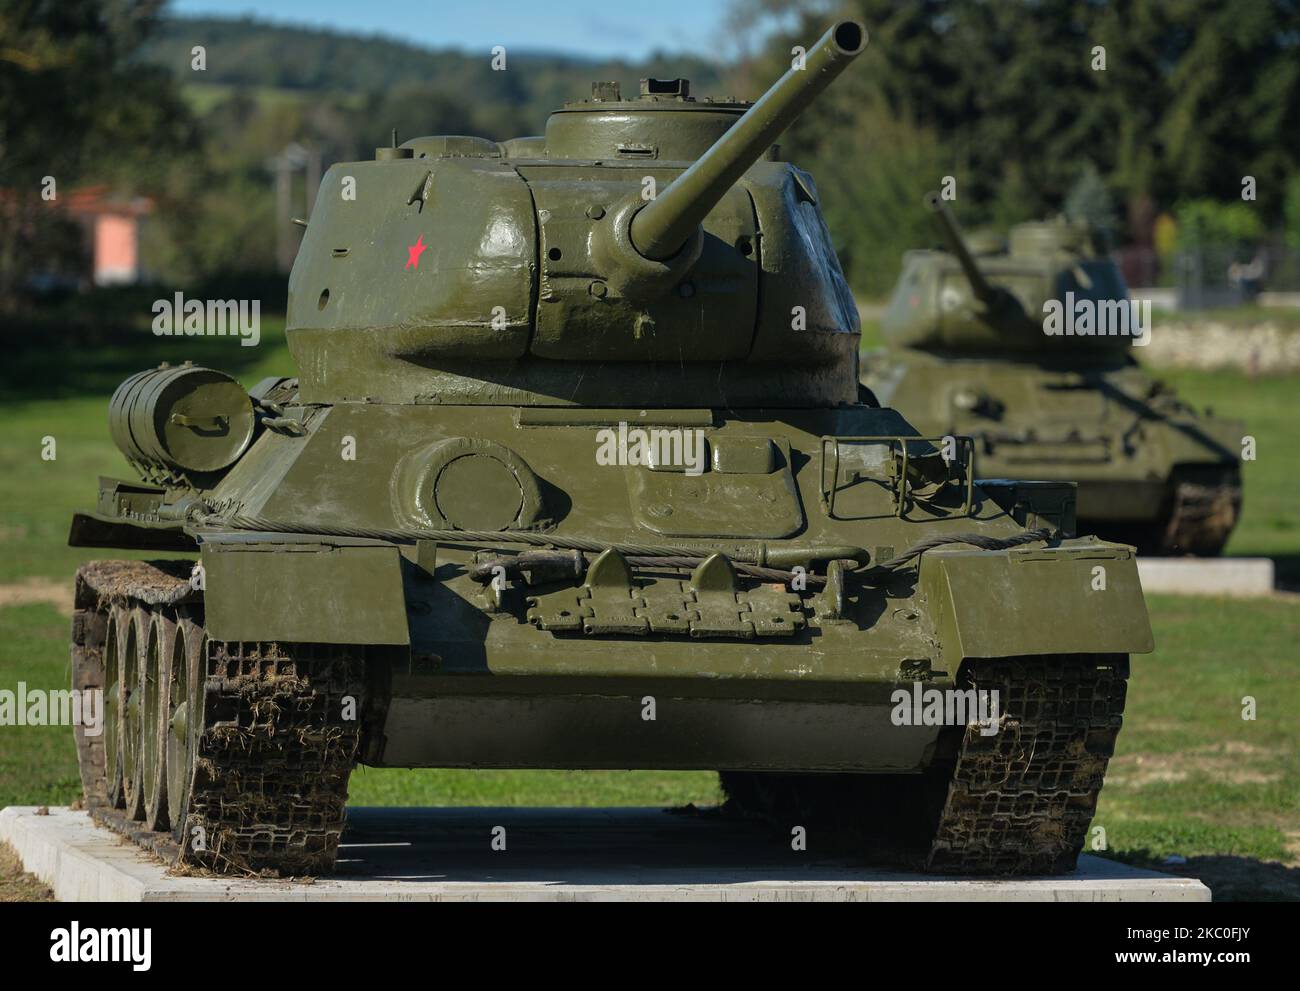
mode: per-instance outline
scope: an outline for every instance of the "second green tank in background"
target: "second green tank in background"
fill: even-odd
[[[976,440],[979,476],[1078,482],[1078,531],[1132,543],[1147,553],[1213,555],[1222,551],[1242,507],[1238,458],[1244,425],[1195,410],[1140,366],[1134,356],[1151,329],[1149,304],[1130,306],[1122,274],[1086,225],[1062,220],[1016,225],[1006,240],[983,233],[964,240],[946,208],[933,196],[928,198],[949,250],[909,251],[882,323],[886,347],[864,357],[861,379],[882,405],[898,408],[925,434],[972,435]]]

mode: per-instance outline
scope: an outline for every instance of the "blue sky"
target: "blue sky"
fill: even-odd
[[[615,5],[606,0],[314,0],[262,0],[173,0],[171,11],[183,15],[254,16],[275,21],[325,27],[352,32],[377,33],[429,47],[453,47],[489,51],[494,46],[571,52],[584,55],[640,58],[657,49],[729,55],[723,20],[730,7],[729,0],[623,0]]]

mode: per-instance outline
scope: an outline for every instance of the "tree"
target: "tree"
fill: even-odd
[[[43,177],[54,177],[56,195],[85,180],[109,181],[131,190],[147,191],[178,153],[197,147],[190,119],[167,73],[132,60],[154,22],[162,0],[8,0],[0,10],[0,195],[4,221],[0,223],[0,308],[12,308],[26,275],[40,260],[36,252],[20,249],[20,242],[31,242],[33,226],[54,223],[57,202],[41,199]]]
[[[1108,240],[1113,238],[1117,230],[1118,220],[1111,195],[1095,166],[1090,162],[1086,162],[1063,204],[1063,212],[1072,219],[1083,221],[1102,233]]]
[[[810,44],[833,18],[847,11],[865,21],[871,42],[856,66],[798,123],[786,145],[798,148],[797,159],[817,173],[829,167],[844,146],[846,130],[864,126],[882,111],[935,136],[942,160],[957,180],[958,204],[980,220],[1002,220],[1010,208],[1038,216],[1058,212],[1088,161],[1134,224],[1189,197],[1240,198],[1244,176],[1256,177],[1258,201],[1250,204],[1270,226],[1279,222],[1288,177],[1300,169],[1300,4],[1293,0],[931,0],[853,0],[846,4],[813,0],[745,0],[733,16],[743,30],[771,23],[779,26],[754,62],[770,71],[787,61],[791,44]],[[873,162],[863,161],[861,182],[873,182]]]

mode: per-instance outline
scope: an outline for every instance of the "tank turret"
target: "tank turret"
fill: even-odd
[[[1102,316],[1129,325],[1128,292],[1118,269],[1105,253],[1096,234],[1088,225],[1061,219],[1015,225],[1004,244],[980,237],[980,250],[974,250],[945,203],[935,192],[924,197],[948,251],[911,251],[905,256],[901,275],[881,327],[890,344],[955,353],[999,352],[1113,354],[1131,346],[1133,334],[1053,335],[1045,330],[1045,318],[1084,301],[1098,308]]]
[[[773,141],[866,46],[866,31],[853,21],[833,26],[756,104],[694,99],[685,80],[645,80],[638,100],[624,100],[616,83],[596,83],[591,100],[565,106],[550,116],[544,137],[497,143],[467,138],[419,138],[381,151],[375,162],[336,164],[325,176],[291,279],[286,334],[302,372],[303,397],[315,402],[363,398],[387,402],[671,405],[703,402],[793,406],[856,402],[857,312],[824,226],[812,177],[773,155]],[[618,374],[592,375],[592,362],[620,363]]]

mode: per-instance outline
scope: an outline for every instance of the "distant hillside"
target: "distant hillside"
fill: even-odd
[[[590,60],[559,54],[508,52],[507,71],[493,71],[489,52],[471,53],[453,49],[432,50],[381,37],[349,35],[326,30],[275,25],[253,19],[169,18],[144,49],[143,58],[170,69],[184,86],[241,87],[361,96],[414,87],[471,105],[486,103],[516,111],[511,118],[535,122],[529,129],[538,131],[548,112],[559,104],[588,96],[591,80],[619,79],[626,92],[635,93],[638,79],[646,76],[691,78],[696,93],[721,95],[723,67],[695,56],[666,55],[638,63]],[[199,74],[190,68],[192,46],[205,45],[207,70]]]
[[[289,223],[276,199],[269,162],[295,145],[301,160],[329,164],[372,159],[375,147],[388,144],[392,128],[404,139],[431,134],[473,134],[496,140],[541,133],[549,113],[561,104],[589,97],[592,80],[619,80],[626,94],[636,94],[639,78],[686,76],[700,95],[730,96],[719,67],[702,58],[667,55],[636,63],[592,60],[570,55],[509,50],[506,71],[493,71],[489,51],[433,50],[386,38],[272,24],[254,19],[164,18],[137,57],[170,73],[193,118],[191,156],[148,187],[160,207],[142,248],[151,271],[179,284],[217,273],[266,273],[277,269],[276,238],[267,234]],[[290,180],[288,215],[305,215],[311,193],[305,168]],[[205,46],[206,70],[191,69],[193,46]]]

